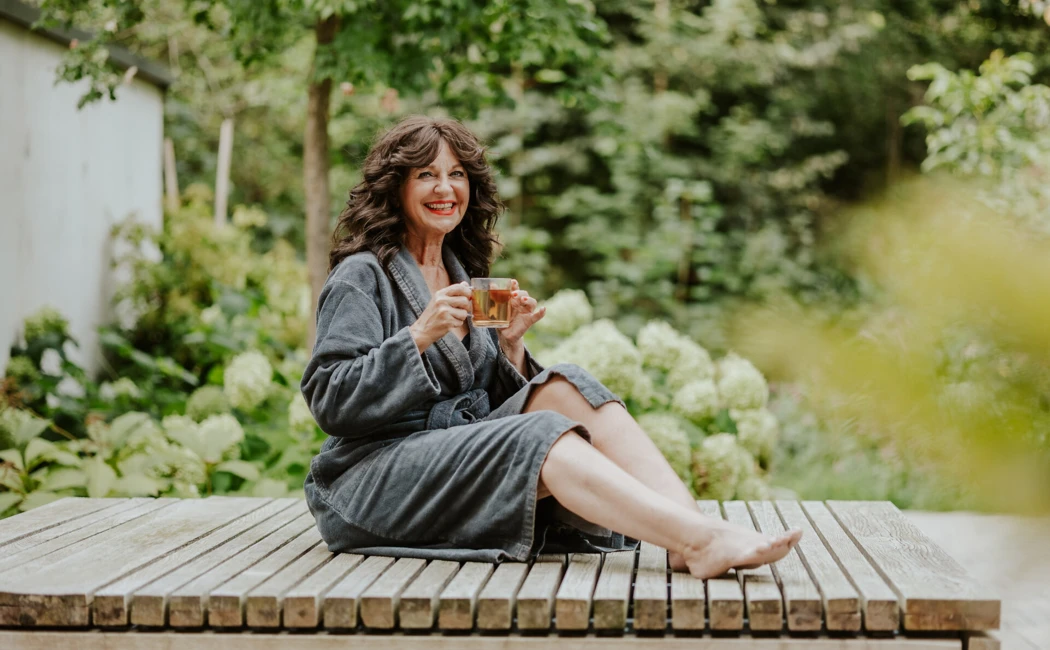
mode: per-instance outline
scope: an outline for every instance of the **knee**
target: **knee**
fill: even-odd
[[[534,388],[528,404],[535,409],[562,411],[567,404],[583,398],[582,394],[574,383],[565,377],[557,374],[551,374],[545,381]]]

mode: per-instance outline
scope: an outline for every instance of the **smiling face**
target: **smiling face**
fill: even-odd
[[[402,209],[407,221],[406,225],[409,236],[425,241],[442,237],[453,231],[462,220],[468,206],[470,189],[467,173],[446,142],[442,141],[437,157],[426,167],[410,169],[401,190],[400,196]]]

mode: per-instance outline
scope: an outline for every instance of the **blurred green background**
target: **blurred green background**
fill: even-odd
[[[296,390],[311,338],[312,297],[324,279],[330,231],[374,137],[408,113],[460,118],[486,142],[508,212],[499,226],[504,247],[492,274],[513,276],[550,307],[529,343],[549,361],[575,360],[615,388],[698,496],[889,499],[907,509],[1050,510],[1050,92],[1050,2],[998,0],[494,0],[280,0],[257,2],[185,0],[48,0],[38,3],[49,25],[77,25],[99,35],[69,51],[60,78],[91,81],[84,103],[118,97],[122,78],[108,67],[104,48],[112,43],[166,64],[176,78],[166,97],[165,132],[174,141],[181,198],[157,233],[130,222],[113,232],[132,281],[120,290],[102,340],[108,362],[100,376],[89,376],[72,361],[61,308],[32,317],[6,371],[0,431],[0,513],[10,514],[66,494],[296,494],[322,438]],[[235,127],[228,226],[215,226],[211,214],[220,124],[229,118]]]

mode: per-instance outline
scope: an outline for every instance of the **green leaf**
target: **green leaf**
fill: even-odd
[[[16,449],[8,449],[0,451],[0,460],[10,463],[15,467],[18,472],[25,472],[26,468],[21,452]]]
[[[252,488],[251,493],[253,497],[267,497],[278,498],[286,496],[289,491],[287,484],[279,480],[268,478],[263,478],[256,483]]]
[[[23,421],[12,432],[12,436],[16,445],[19,446],[25,445],[28,441],[38,436],[46,430],[51,424],[50,420],[30,416]]]
[[[51,452],[57,451],[56,446],[52,442],[39,438],[34,438],[29,441],[24,453],[24,458],[27,468],[30,469],[35,466],[35,461],[39,458],[47,460]]]
[[[131,474],[118,478],[113,485],[114,492],[126,496],[157,496],[164,486],[164,482],[147,476],[142,474]]]
[[[82,488],[87,486],[87,475],[82,470],[71,468],[59,467],[61,468],[49,469],[42,478],[40,484],[40,489],[48,491],[56,492],[60,490],[79,487]]]
[[[223,471],[228,472],[249,481],[253,481],[259,479],[259,470],[255,465],[247,461],[241,460],[230,460],[219,464],[215,468],[216,471]]]
[[[38,490],[31,493],[21,502],[19,509],[24,512],[47,504],[66,497],[62,495],[47,491]]]
[[[126,443],[130,437],[137,433],[150,433],[141,431],[146,428],[157,428],[148,414],[139,412],[129,412],[118,417],[111,422],[108,431],[104,436],[105,442],[117,449]]]
[[[88,496],[94,498],[106,497],[112,489],[117,478],[116,472],[100,458],[96,457],[91,461],[84,464],[84,471],[87,477],[87,488]]]
[[[15,492],[0,492],[0,514],[17,505],[23,501],[23,495]]]

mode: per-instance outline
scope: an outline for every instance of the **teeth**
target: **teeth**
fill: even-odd
[[[432,203],[424,204],[429,208],[437,210],[445,210],[450,209],[454,204],[450,202],[448,203]]]

